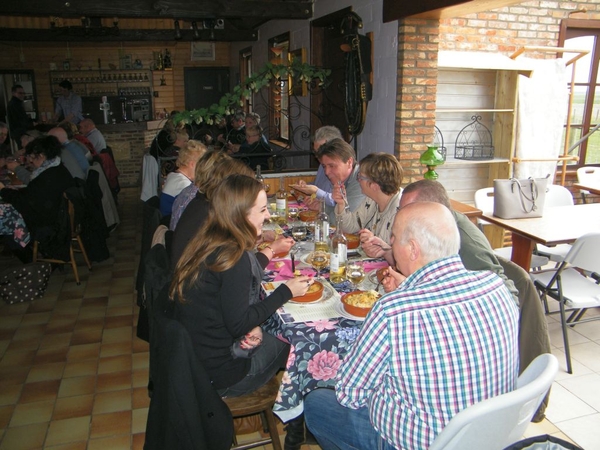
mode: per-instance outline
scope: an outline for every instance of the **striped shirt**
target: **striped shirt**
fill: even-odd
[[[501,279],[494,273],[487,271],[466,271],[458,254],[431,262],[411,275],[394,291],[381,298],[369,314],[353,347],[340,368],[336,385],[337,399],[343,405],[352,409],[368,406],[371,423],[387,442],[401,449],[426,449],[451,418],[464,408],[487,398],[511,391],[515,388],[518,374],[518,308]]]

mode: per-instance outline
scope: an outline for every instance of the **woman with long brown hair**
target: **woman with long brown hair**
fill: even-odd
[[[312,281],[310,277],[296,277],[279,286],[273,293],[261,301],[261,282],[264,264],[253,251],[257,240],[261,234],[264,221],[269,219],[266,194],[261,183],[253,178],[245,175],[231,175],[224,180],[216,190],[210,204],[210,212],[205,223],[187,246],[177,264],[170,290],[170,297],[175,300],[174,316],[188,329],[198,357],[203,363],[221,396],[238,396],[253,391],[268,381],[286,363],[289,350],[288,345],[259,329],[247,338],[243,348],[255,347],[249,355],[241,356],[235,353],[235,342],[260,325],[281,306],[293,297],[305,294]]]

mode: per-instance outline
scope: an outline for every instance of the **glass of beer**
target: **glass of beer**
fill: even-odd
[[[365,277],[365,274],[363,262],[364,261],[352,260],[347,262],[346,269],[346,276],[351,282],[354,290],[358,289],[358,285],[362,282]]]
[[[323,251],[314,251],[309,255],[309,259],[311,266],[315,269],[316,273],[316,277],[319,278],[320,276],[320,271],[328,265],[328,253]]]

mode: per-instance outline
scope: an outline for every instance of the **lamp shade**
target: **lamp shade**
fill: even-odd
[[[427,166],[436,166],[444,164],[444,159],[438,150],[436,146],[428,146],[426,151],[420,156],[420,163]]]

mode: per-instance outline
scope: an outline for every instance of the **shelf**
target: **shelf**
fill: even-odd
[[[434,111],[437,113],[514,113],[514,109],[470,109],[438,109]]]
[[[438,168],[446,165],[454,165],[477,164],[499,164],[504,163],[508,164],[510,163],[509,159],[505,158],[497,158],[489,159],[473,160],[457,159],[452,156],[447,156],[446,162],[442,165],[438,166]]]

